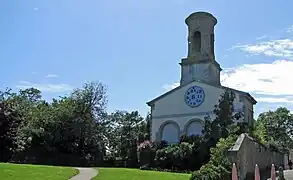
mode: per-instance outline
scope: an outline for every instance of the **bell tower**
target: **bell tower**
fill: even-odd
[[[188,53],[187,58],[183,58],[179,64],[181,65],[181,78],[180,85],[184,85],[196,80],[200,81],[214,85],[220,85],[220,71],[222,70],[219,64],[215,61],[214,44],[214,27],[217,23],[217,19],[211,14],[206,12],[195,12],[188,16],[185,21],[188,27]]]

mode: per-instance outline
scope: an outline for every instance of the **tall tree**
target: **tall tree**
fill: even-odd
[[[139,125],[137,126],[139,126],[138,137],[138,143],[141,143],[146,140],[150,140],[151,136],[151,117],[150,113],[148,113],[145,119],[143,120],[145,121],[141,121]]]
[[[73,100],[75,106],[74,110],[75,118],[77,118],[82,122],[83,126],[80,126],[80,138],[79,145],[82,146],[92,143],[92,138],[88,139],[86,138],[93,137],[99,141],[101,148],[104,148],[106,142],[107,128],[109,122],[107,118],[106,107],[107,102],[106,91],[106,87],[99,82],[89,82],[84,85],[82,89],[77,89],[73,92],[69,98]]]
[[[205,125],[203,131],[203,133],[205,137],[205,139],[214,139],[212,140],[216,142],[221,138],[226,138],[232,133],[242,133],[240,132],[239,131],[239,127],[236,127],[234,122],[239,119],[243,117],[243,113],[241,112],[235,112],[234,109],[234,105],[235,93],[231,90],[227,89],[220,97],[217,104],[214,107],[213,113],[215,114],[215,119],[212,120],[210,116],[206,116],[205,119]]]
[[[284,151],[288,151],[289,149],[293,148],[293,142],[291,138],[293,134],[293,116],[288,109],[284,107],[280,107],[274,111],[270,111],[266,112],[260,114],[257,121],[256,122],[256,126],[254,134],[263,142],[265,143],[274,144]]]
[[[217,106],[216,104],[213,112],[216,116],[213,121],[208,115],[205,120],[205,125],[203,131],[205,143],[203,145],[203,152],[209,152],[202,155],[206,157],[207,161],[204,161],[205,164],[198,170],[193,173],[190,179],[192,180],[203,179],[207,178],[212,180],[221,179],[228,179],[230,174],[231,164],[229,160],[226,155],[227,152],[235,142],[239,134],[243,132],[246,129],[241,128],[240,124],[235,124],[234,122],[239,119],[243,117],[243,113],[234,111],[234,105],[235,93],[228,89],[220,96]]]
[[[11,90],[6,90],[8,91],[0,92],[0,162],[6,162],[11,158],[13,154],[13,150],[14,150],[16,145],[16,141],[17,131],[20,124],[21,120],[19,113],[15,110],[13,106],[8,100],[11,96]]]
[[[108,136],[109,140],[109,147],[110,151],[114,154],[114,156],[122,158],[124,160],[131,159],[136,162],[137,155],[136,151],[137,147],[137,141],[141,135],[142,134],[140,130],[144,129],[145,124],[142,126],[143,123],[145,123],[143,118],[141,117],[137,111],[130,112],[122,111],[117,111],[108,116],[111,122],[111,129],[112,129]],[[133,161],[131,164],[134,165]]]

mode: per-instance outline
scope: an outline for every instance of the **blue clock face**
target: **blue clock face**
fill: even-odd
[[[201,87],[197,86],[193,86],[191,87],[186,91],[185,96],[185,100],[186,104],[190,106],[191,107],[196,107],[202,104],[204,100],[205,96],[204,90]]]

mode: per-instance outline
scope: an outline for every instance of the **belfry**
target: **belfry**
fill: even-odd
[[[182,59],[180,64],[181,66],[181,79],[180,84],[182,85],[187,84],[194,80],[198,80],[200,81],[210,83],[208,84],[220,85],[220,73],[221,69],[219,64],[215,61],[214,44],[214,27],[217,23],[216,18],[212,15],[208,13],[204,12],[196,12],[187,17],[185,21],[188,27],[188,53],[187,58]]]

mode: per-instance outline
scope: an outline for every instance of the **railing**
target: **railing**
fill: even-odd
[[[237,169],[235,164],[234,162],[232,169],[232,180],[238,180],[238,176]],[[258,165],[256,163],[255,170],[255,180],[260,180],[260,173]],[[272,164],[271,173],[271,180],[276,180],[276,172],[274,164]],[[282,167],[279,171],[279,178],[277,179],[281,180],[284,180],[283,168],[282,170]]]

